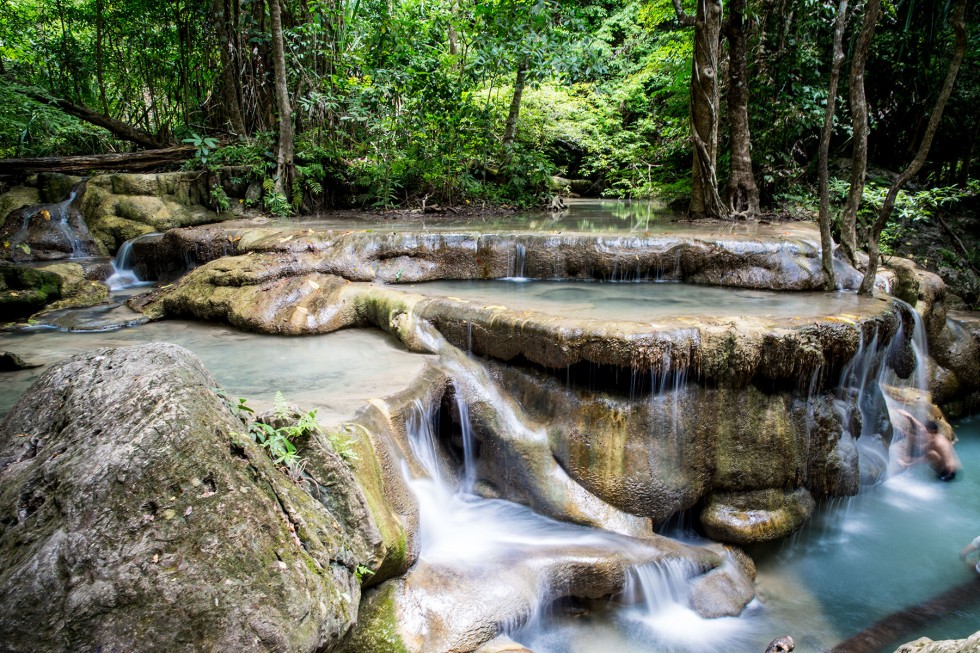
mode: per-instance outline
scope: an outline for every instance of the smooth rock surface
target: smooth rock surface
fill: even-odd
[[[317,501],[281,472],[248,437],[234,434],[245,429],[212,390],[215,382],[191,353],[174,345],[157,344],[86,353],[50,368],[12,409],[0,427],[0,638],[6,651],[190,651],[205,650],[330,652],[340,645],[356,618],[359,593],[356,566],[370,559],[371,533],[344,530],[351,520],[338,506],[358,500]],[[357,490],[339,482],[328,489],[342,498]]]

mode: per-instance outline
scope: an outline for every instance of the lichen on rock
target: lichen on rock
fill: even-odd
[[[0,637],[7,651],[148,650],[331,651],[340,646],[356,618],[361,587],[356,572],[368,536],[344,530],[348,520],[295,485],[250,438],[238,434],[244,427],[213,391],[214,381],[193,354],[175,345],[153,344],[86,353],[48,369],[0,424]],[[356,493],[356,488],[336,483],[330,492]]]

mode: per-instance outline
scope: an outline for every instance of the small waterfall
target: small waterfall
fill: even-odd
[[[515,246],[514,254],[510,279],[516,281],[527,281],[528,279],[525,275],[526,251],[526,247],[523,243],[517,242]]]
[[[51,216],[53,222],[57,217],[57,224],[59,228],[65,236],[71,248],[70,259],[81,258],[88,255],[82,238],[80,237],[83,231],[85,236],[88,236],[87,229],[83,221],[79,218],[79,228],[76,230],[69,222],[69,208],[77,195],[80,185],[72,189],[67,199],[57,204],[53,205],[54,209]]]
[[[690,562],[681,560],[666,560],[660,563],[640,565],[632,568],[624,588],[624,595],[627,601],[633,602],[636,606],[633,612],[646,618],[653,618],[678,604],[685,605],[688,591],[688,579],[694,574],[695,570]]]
[[[72,206],[77,197],[84,191],[84,181],[72,188],[67,198],[61,202],[30,206],[18,210],[22,212],[20,229],[7,237],[11,250],[20,250],[26,258],[34,258],[31,243],[35,237],[38,243],[43,243],[42,239],[37,237],[53,231],[61,235],[64,242],[53,248],[57,251],[67,253],[69,260],[83,258],[91,255],[87,245],[92,241],[82,215]],[[38,245],[38,249],[52,249],[50,235],[46,243]],[[40,258],[58,258],[48,255]],[[32,220],[34,224],[34,232],[32,235]]]
[[[433,424],[435,416],[431,407],[424,406],[420,400],[416,399],[413,405],[413,409],[407,419],[406,428],[408,439],[414,458],[421,466],[431,481],[442,488],[448,488],[449,482],[442,470],[439,460],[435,435],[433,431]]]
[[[111,262],[113,272],[105,282],[112,291],[153,284],[151,280],[143,279],[136,271],[137,262],[134,255],[134,244],[139,241],[163,238],[163,234],[153,232],[138,236],[123,243],[119,248],[114,258]]]
[[[461,492],[473,494],[476,480],[476,444],[469,418],[469,409],[461,394],[458,390],[455,394],[455,403],[459,416],[464,458],[464,466]]]
[[[751,627],[750,622],[744,618],[728,617],[709,619],[702,618],[688,606],[689,579],[698,572],[691,562],[683,560],[666,560],[657,563],[638,565],[631,570],[624,589],[624,599],[635,604],[624,612],[626,619],[640,625],[645,633],[644,640],[648,642],[650,650],[713,651],[720,653],[730,650],[748,633]]]

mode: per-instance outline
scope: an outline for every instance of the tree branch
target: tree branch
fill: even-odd
[[[695,18],[685,12],[681,4],[681,0],[672,0],[676,15],[679,23],[683,26],[693,26],[695,23]]]
[[[169,145],[146,132],[137,129],[123,122],[93,111],[84,106],[78,105],[63,99],[51,97],[40,92],[34,90],[28,85],[18,82],[14,82],[19,88],[14,88],[15,91],[45,105],[51,106],[91,124],[104,128],[117,137],[136,144],[148,149],[160,149]]]

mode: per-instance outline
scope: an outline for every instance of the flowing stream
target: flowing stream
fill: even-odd
[[[456,409],[462,429],[463,465],[456,475],[447,471],[436,444],[431,410],[418,404],[408,425],[409,444],[420,474],[404,469],[420,503],[423,563],[456,571],[469,567],[500,568],[563,551],[617,550],[634,562],[623,594],[615,599],[572,606],[551,603],[561,596],[541,582],[533,591],[532,612],[508,629],[511,636],[537,653],[760,652],[774,636],[793,635],[799,651],[823,651],[891,612],[926,599],[973,576],[955,557],[960,548],[980,532],[980,419],[959,423],[957,450],[966,470],[952,483],[939,483],[923,464],[849,498],[824,504],[803,530],[785,542],[749,550],[758,565],[757,597],[739,617],[703,620],[684,605],[687,583],[694,570],[682,560],[650,562],[649,547],[626,535],[558,522],[513,502],[477,497],[476,444],[470,431],[469,407],[457,397]],[[129,309],[117,304],[77,314],[96,327],[106,311],[114,312],[106,324],[133,324],[128,328],[79,332],[48,328],[0,334],[0,349],[11,350],[36,363],[49,364],[81,351],[161,340],[182,344],[198,354],[230,396],[246,396],[258,409],[270,404],[277,390],[299,405],[319,408],[322,422],[347,420],[370,399],[401,391],[434,356],[408,353],[398,342],[375,331],[349,330],[328,335],[290,338],[252,335],[221,326],[174,321],[137,325],[119,317]],[[442,282],[400,287],[409,291],[587,319],[644,321],[691,314],[785,318],[856,313],[864,299],[841,293],[790,294],[665,284],[502,282]],[[475,385],[490,400],[501,391],[476,360],[429,335],[431,346],[457,382]],[[967,606],[914,633],[947,639],[971,634],[980,622],[980,606]],[[844,375],[856,387],[886,379],[869,352],[881,352],[875,341],[869,341]],[[0,415],[4,414],[44,368],[0,375]],[[546,438],[524,424],[521,415],[502,412],[516,438]],[[589,495],[580,498],[585,511],[609,510],[614,524],[617,512]],[[696,545],[706,543],[680,527],[663,534]],[[512,271],[519,280],[524,273],[519,251]],[[136,283],[137,279],[119,276],[116,288]],[[556,466],[552,481],[565,484],[564,472]],[[117,264],[120,271],[130,268],[122,251]],[[914,339],[915,355],[923,355],[924,342]],[[664,381],[661,394],[679,391]],[[924,377],[913,377],[907,384],[922,385]]]

